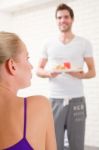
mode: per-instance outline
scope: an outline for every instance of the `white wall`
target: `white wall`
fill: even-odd
[[[99,63],[98,59],[99,55],[99,14],[98,5],[99,7],[99,1],[87,0],[73,0],[75,1],[70,1],[68,4],[73,7],[75,14],[75,21],[73,29],[76,33],[87,38],[92,42],[94,50],[95,65],[96,65],[97,76],[95,79],[87,80],[84,81],[85,91],[88,113],[86,131],[86,145],[90,145],[97,146],[99,147],[99,116],[98,118],[99,110],[99,80]],[[32,64],[34,64],[34,71],[37,66],[38,58],[39,60],[42,45],[46,38],[48,38],[52,36],[56,36],[58,32],[56,26],[54,17],[55,9],[57,5],[54,4],[53,6],[42,8],[40,10],[40,8],[34,11],[28,12],[21,15],[13,16],[13,23],[10,29],[10,30],[19,34],[26,43],[30,54]],[[25,94],[29,95],[34,94],[43,94],[48,96],[48,83],[46,79],[42,79],[38,78],[34,74],[32,82],[32,86],[30,88],[23,90],[19,92],[19,95],[24,96]],[[8,30],[6,24],[4,19],[4,28]],[[8,18],[8,24],[10,23]]]
[[[6,13],[0,11],[0,31],[10,31],[12,25],[11,21],[12,23],[12,15],[10,15]]]

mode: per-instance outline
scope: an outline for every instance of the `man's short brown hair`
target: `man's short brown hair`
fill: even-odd
[[[57,18],[57,12],[63,10],[67,10],[69,12],[72,19],[74,18],[74,13],[72,9],[72,8],[67,5],[63,3],[59,5],[58,6],[55,13],[55,17]]]

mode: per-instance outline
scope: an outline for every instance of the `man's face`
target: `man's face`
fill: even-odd
[[[61,10],[57,12],[56,20],[60,31],[62,32],[66,32],[70,31],[72,26],[73,21],[73,17],[72,19],[68,10]]]

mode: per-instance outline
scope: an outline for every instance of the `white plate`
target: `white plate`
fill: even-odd
[[[52,72],[61,73],[65,73],[68,72],[66,73],[71,72],[80,72],[84,70],[80,69],[63,69],[61,70],[57,69],[53,69],[49,71]]]

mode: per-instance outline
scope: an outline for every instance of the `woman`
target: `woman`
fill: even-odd
[[[41,96],[33,96],[25,98],[17,97],[17,92],[18,90],[29,86],[32,75],[31,71],[33,66],[29,63],[28,58],[29,58],[27,50],[25,45],[17,35],[13,33],[4,32],[0,32],[0,150],[2,149],[9,150],[56,150],[56,145],[54,129],[53,120],[51,109],[51,107],[48,101],[45,97]]]

